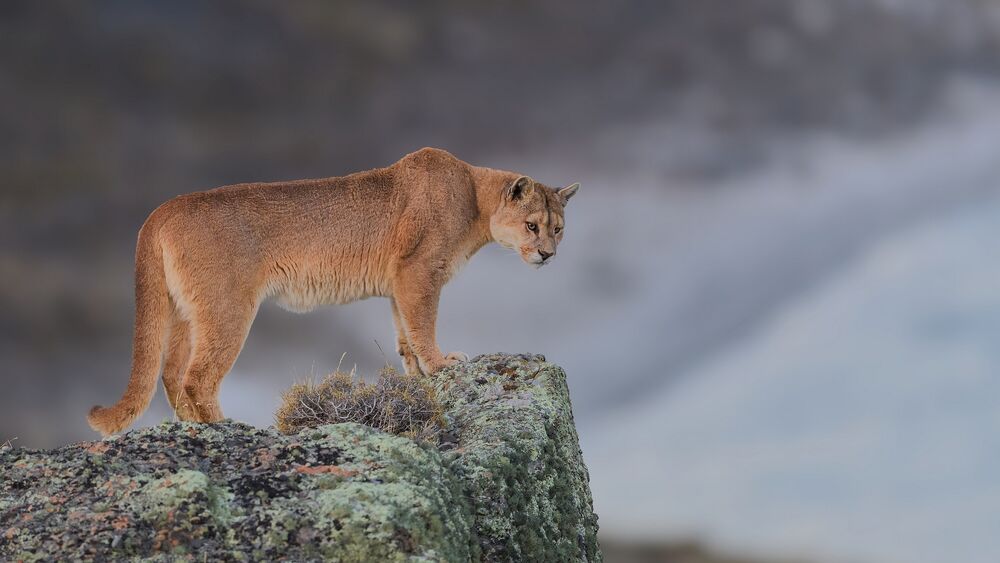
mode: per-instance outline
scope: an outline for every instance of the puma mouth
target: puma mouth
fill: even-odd
[[[524,259],[525,263],[531,266],[535,269],[539,269],[550,262],[544,261],[538,258],[534,258],[532,259]]]

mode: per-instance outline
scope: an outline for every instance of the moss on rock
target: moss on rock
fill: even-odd
[[[289,435],[232,422],[209,425],[166,423],[98,442],[83,443],[49,451],[0,449],[0,560],[115,560],[119,559],[245,561],[258,560],[411,561],[528,560],[539,561],[600,560],[590,494],[573,423],[563,371],[538,357],[491,355],[443,372],[433,378],[450,428],[441,448],[353,423],[326,425]]]
[[[593,512],[588,473],[583,461],[572,413],[565,371],[540,356],[482,355],[470,363],[444,370],[434,377],[437,394],[459,445],[450,459],[452,469],[464,482],[473,504],[478,541],[485,559],[509,561],[599,561],[601,557],[597,542],[597,517]]]

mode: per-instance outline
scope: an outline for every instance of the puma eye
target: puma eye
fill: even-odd
[[[562,231],[562,227],[557,227],[554,229],[554,233],[556,234],[558,234]]]
[[[526,225],[527,229],[532,232],[537,232],[538,228],[536,224],[531,222],[527,222]]]

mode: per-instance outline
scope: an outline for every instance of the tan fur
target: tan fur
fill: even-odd
[[[374,296],[389,297],[397,333],[398,350],[408,373],[430,373],[468,358],[463,353],[442,354],[436,342],[435,327],[440,289],[477,250],[493,240],[518,251],[524,261],[537,267],[544,262],[542,252],[552,255],[562,235],[563,207],[579,185],[554,190],[514,173],[472,166],[441,150],[426,148],[411,154],[390,166],[343,177],[264,184],[242,184],[176,197],[154,210],[140,231],[136,254],[136,317],[131,377],[122,399],[111,408],[94,407],[87,418],[92,428],[107,435],[129,426],[150,403],[163,358],[163,384],[170,403],[181,420],[212,422],[223,418],[217,398],[220,383],[237,358],[261,302],[272,297],[289,310],[308,311],[320,305],[343,303]],[[527,221],[537,225],[537,233],[527,229]]]

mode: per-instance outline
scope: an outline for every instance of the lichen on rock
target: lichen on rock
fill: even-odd
[[[233,422],[205,425],[171,422],[106,439],[47,451],[7,448],[0,450],[0,560],[111,559],[246,561],[272,560],[397,561],[599,561],[596,520],[570,408],[564,372],[537,356],[489,355],[443,371],[431,378],[448,426],[441,447],[354,423],[325,425],[288,435]]]
[[[588,473],[583,461],[572,413],[565,372],[542,356],[493,354],[477,357],[474,362],[439,372],[434,378],[438,398],[460,446],[451,459],[451,467],[465,483],[475,509],[475,526],[484,558],[490,560],[600,561],[596,536],[598,519],[593,512]]]

